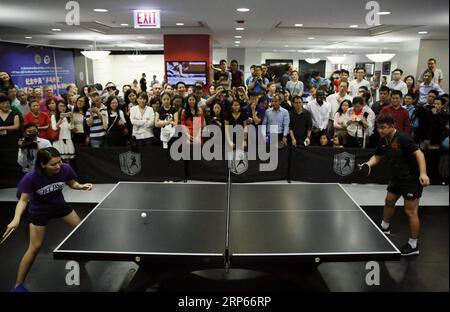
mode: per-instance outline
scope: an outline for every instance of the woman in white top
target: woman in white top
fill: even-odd
[[[74,120],[72,117],[72,113],[68,112],[68,108],[64,101],[58,101],[56,110],[55,114],[51,115],[51,126],[54,131],[59,131],[59,136],[57,140],[53,142],[53,146],[59,151],[63,160],[73,159],[75,155],[74,145],[72,141],[71,133],[74,126]]]
[[[152,108],[147,105],[148,100],[148,96],[146,92],[141,92],[137,99],[138,106],[133,106],[130,110],[130,119],[132,126],[133,124],[132,135],[133,139],[136,146],[147,146],[152,145],[152,141],[154,136],[153,132],[154,122],[154,112]]]
[[[303,96],[304,88],[304,86],[303,82],[299,81],[299,76],[298,71],[294,70],[291,75],[291,80],[287,82],[286,87],[290,92],[291,93],[291,97],[297,96],[297,95],[301,97]]]
[[[341,136],[343,141],[343,145],[346,145],[347,141],[347,122],[349,121],[350,117],[349,113],[349,109],[352,105],[352,102],[350,100],[346,99],[341,102],[339,107],[337,111],[334,116],[334,124],[333,122],[334,130],[334,136],[338,136],[337,135]]]
[[[76,145],[88,145],[89,143],[87,140],[89,137],[86,132],[85,123],[85,116],[88,108],[86,103],[89,103],[89,98],[85,96],[79,96],[75,102],[75,106],[73,110],[72,118],[74,123],[73,133],[74,133],[73,143]]]

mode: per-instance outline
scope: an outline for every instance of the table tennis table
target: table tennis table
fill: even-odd
[[[55,259],[80,260],[134,261],[150,275],[161,277],[161,272],[192,271],[210,269],[291,270],[303,267],[316,266],[323,262],[346,261],[395,260],[400,259],[400,252],[350,196],[340,184],[286,183],[253,184],[118,182],[106,196],[56,248],[53,253]],[[142,217],[143,211],[148,216]]]

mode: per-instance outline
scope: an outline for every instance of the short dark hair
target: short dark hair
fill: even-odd
[[[383,124],[386,124],[391,125],[391,126],[395,124],[395,120],[393,116],[389,114],[381,114],[377,117],[376,122],[377,125]]]
[[[345,73],[348,75],[350,75],[349,71],[345,69],[341,69],[340,72],[340,74]]]
[[[389,92],[390,90],[390,88],[385,85],[383,85],[379,88],[379,92]]]
[[[423,75],[428,74],[430,74],[433,79],[434,77],[434,72],[428,69],[424,71]]]
[[[42,172],[42,168],[41,165],[45,165],[46,164],[54,157],[61,157],[60,153],[56,148],[52,147],[47,147],[41,149],[37,152],[35,164],[35,168],[41,172]]]
[[[361,86],[357,89],[360,90],[358,89],[363,89],[365,91],[369,91],[368,87],[366,86]]]
[[[361,96],[357,96],[353,98],[352,102],[352,106],[354,106],[358,104],[361,105],[365,104],[364,103],[363,101],[364,101],[362,97]]]
[[[145,99],[146,104],[148,101],[148,94],[145,92],[140,92],[137,97],[139,98],[140,97],[144,99]]]
[[[219,64],[226,63],[228,62],[224,59],[223,59],[221,60],[220,60]]]
[[[405,95],[405,97],[409,96],[407,97],[412,97],[414,100],[416,97],[417,96],[413,93],[409,92]]]
[[[442,103],[440,104],[445,104],[446,102],[446,100],[445,99],[441,97],[438,97],[434,99],[434,101],[438,100]]]
[[[400,72],[401,75],[403,75],[403,70],[398,68],[397,68],[393,70],[392,73],[396,72],[396,71]]]
[[[363,70],[364,72],[365,73],[366,73],[366,69],[363,67],[356,67],[355,69],[356,73],[358,70]]]
[[[28,129],[34,127],[37,129],[38,129],[38,126],[36,124],[32,123],[27,123],[29,124],[25,124],[23,127],[24,132]]]
[[[430,90],[428,93],[428,94],[433,93],[437,98],[439,95],[438,91],[434,90]]]
[[[437,62],[435,58],[430,58],[429,57],[428,62],[430,61],[433,61],[434,63],[438,63]]]
[[[230,63],[230,65],[233,64],[238,64],[238,61],[236,60],[232,60]]]
[[[10,100],[6,95],[2,94],[0,96],[0,103],[3,102],[10,102],[8,103],[12,102]]]
[[[300,99],[303,103],[302,99],[303,98],[298,95],[294,95],[296,96],[292,97],[292,102],[295,102],[296,99]]]
[[[185,86],[186,88],[186,84],[182,81],[178,81],[175,86],[176,89],[178,89],[178,86],[181,84]]]
[[[395,89],[391,90],[391,97],[395,95],[398,95],[401,99],[403,95],[403,93],[399,90],[393,90]]]

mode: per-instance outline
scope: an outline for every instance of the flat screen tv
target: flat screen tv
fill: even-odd
[[[206,87],[207,83],[207,78],[208,74],[206,61],[166,61],[166,72],[167,82],[173,85],[180,81],[185,83],[187,85],[194,85],[196,81],[201,81]]]

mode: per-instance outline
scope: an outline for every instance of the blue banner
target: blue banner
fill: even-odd
[[[0,72],[5,71],[9,74],[16,85],[21,89],[26,89],[27,87],[46,86],[51,86],[56,94],[66,93],[66,88],[68,84],[75,82],[75,68],[73,52],[59,49],[30,46],[25,46],[14,44],[10,44],[0,43]]]

